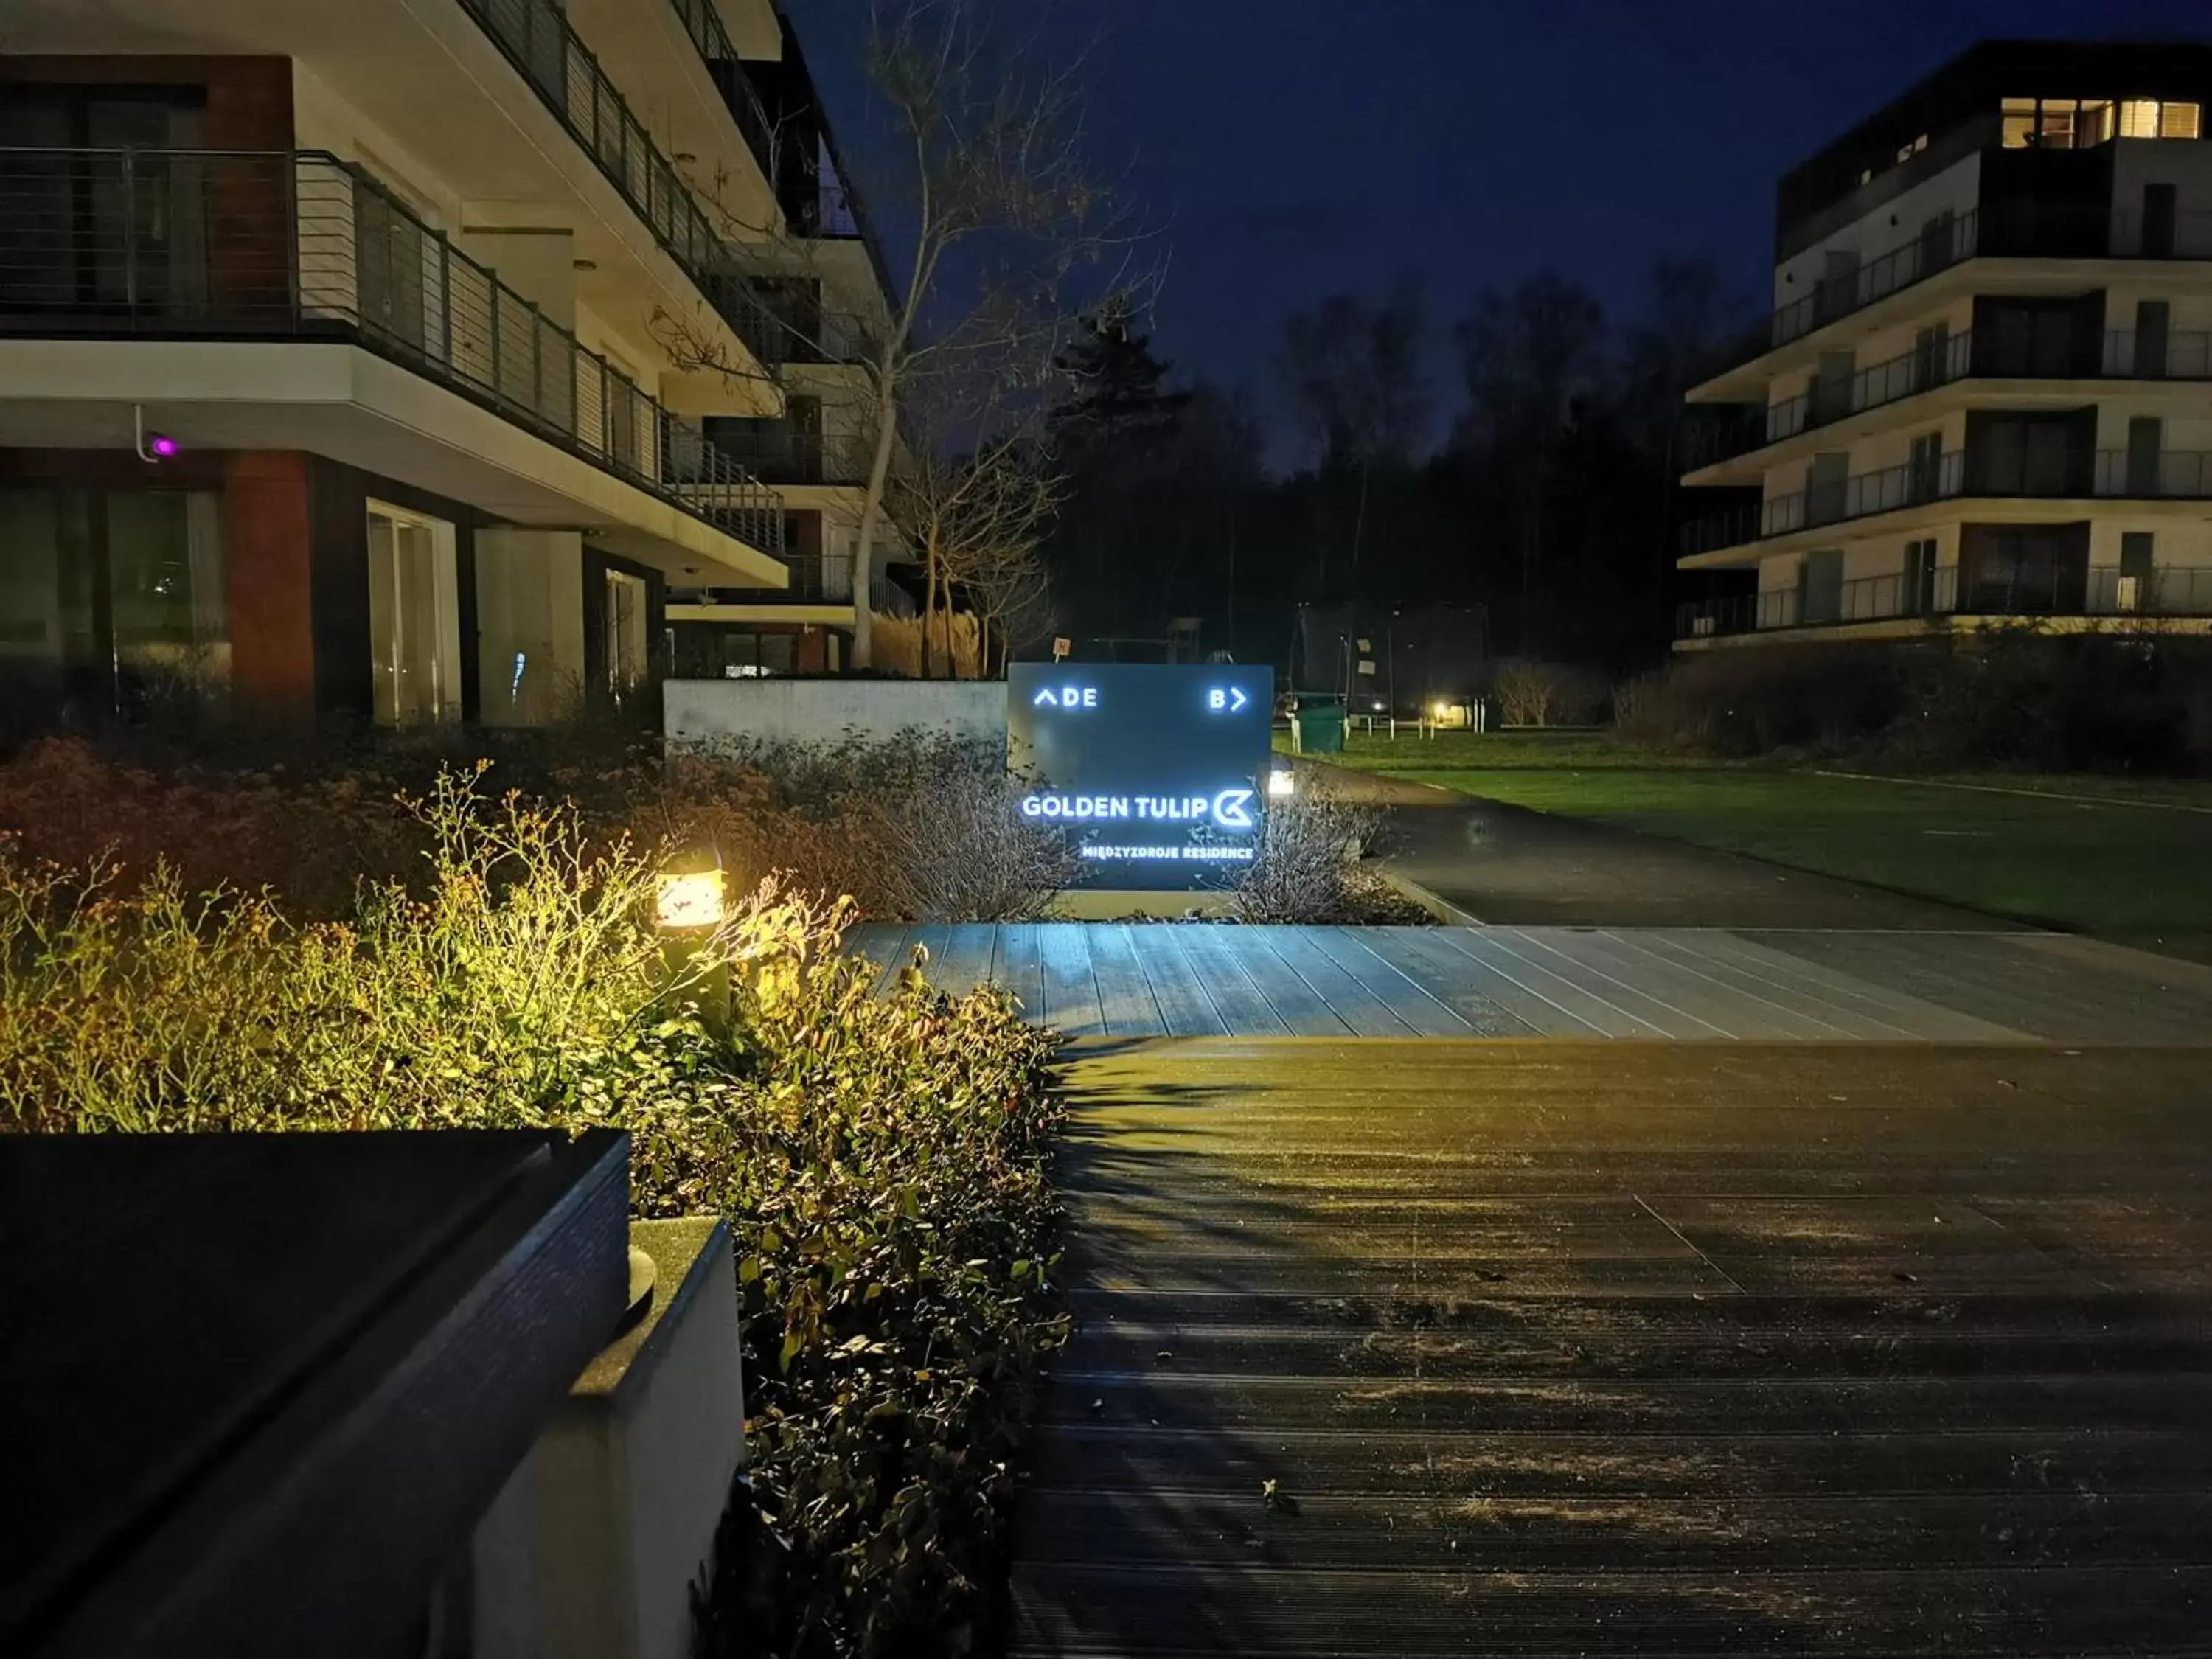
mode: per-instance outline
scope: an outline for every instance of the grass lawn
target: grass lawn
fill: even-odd
[[[1407,764],[1388,743],[1354,742],[1346,763],[1507,803],[1592,819],[1964,905],[1984,911],[2212,959],[2212,816],[2150,803],[2212,805],[2212,784],[1992,774],[1932,781],[1836,777],[1804,770],[1662,762],[1589,733],[1565,738],[1451,734],[1422,748],[1455,746],[1443,764]]]

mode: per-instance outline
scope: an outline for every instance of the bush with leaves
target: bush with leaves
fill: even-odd
[[[727,1216],[739,1258],[750,1468],[726,1524],[699,1626],[705,1650],[836,1655],[964,1653],[982,1638],[997,1522],[1039,1359],[1064,1334],[1046,1301],[1054,1214],[1045,1163],[1058,1109],[1048,1089],[1048,1043],[994,993],[949,1000],[908,971],[888,999],[872,996],[872,970],[836,950],[851,908],[763,883],[711,937],[672,957],[653,926],[655,865],[622,842],[596,843],[574,811],[484,797],[472,776],[455,776],[416,806],[429,857],[419,883],[371,883],[347,920],[297,922],[271,897],[230,890],[194,894],[165,866],[136,884],[115,866],[45,866],[0,848],[0,1128],[16,1132],[613,1127],[629,1133],[635,1212]]]

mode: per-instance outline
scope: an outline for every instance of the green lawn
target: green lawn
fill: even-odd
[[[1348,732],[1342,763],[1376,772],[1398,773],[1439,769],[1654,769],[1683,767],[1710,768],[1711,762],[1680,759],[1619,744],[1605,732],[1526,731],[1480,735],[1462,731],[1444,731],[1425,738],[1407,727],[1395,740],[1385,735]],[[1287,750],[1287,733],[1277,733],[1277,749]]]
[[[1468,763],[1411,767],[1355,749],[1346,762],[1496,800],[1592,819],[1943,900],[1996,914],[2212,958],[2212,815],[2166,808],[2082,800],[2080,795],[2212,805],[2212,786],[2186,782],[2142,784],[2103,778],[1985,776],[1960,780],[2007,792],[1945,787],[1930,782],[1848,778],[1769,768],[1662,765],[1591,737],[1559,741],[1550,764],[1539,760],[1542,742],[1462,738]]]

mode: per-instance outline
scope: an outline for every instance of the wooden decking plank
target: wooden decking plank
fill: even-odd
[[[1335,963],[1400,1020],[1421,1036],[1463,1036],[1476,1034],[1471,1024],[1373,948],[1364,938],[1371,930],[1361,927],[1315,927],[1298,930],[1316,951]]]
[[[1173,936],[1187,927],[1202,924],[1142,923],[1126,927],[1133,948],[1143,966],[1168,1036],[1201,1036],[1226,1035],[1231,1029],[1190,961],[1174,945]]]
[[[1441,944],[1466,956],[1504,983],[1493,992],[1498,1000],[1547,1035],[1647,1037],[1664,1035],[1662,1029],[1554,968],[1535,954],[1510,942],[1511,929],[1486,928],[1438,928]]]
[[[1738,958],[1712,948],[1692,930],[1625,929],[1610,931],[1627,948],[1660,958],[1773,1009],[1775,1019],[1790,1023],[1796,1034],[1813,1040],[1894,1039],[1910,1036],[1909,1029],[1872,1011],[1874,1005],[1850,1006],[1815,994],[1786,975],[1761,974]]]
[[[1291,962],[1271,946],[1266,928],[1239,925],[1211,929],[1218,942],[1215,954],[1234,962],[1255,984],[1277,1015],[1293,1034],[1340,1036],[1355,1035],[1350,1023],[1333,1004]]]
[[[1476,1034],[1492,1036],[1613,1035],[1554,999],[1540,996],[1460,948],[1468,930],[1451,927],[1402,927],[1363,930],[1364,943],[1469,1021]]]
[[[1752,996],[1659,954],[1638,949],[1632,941],[1608,930],[1546,928],[1521,930],[1522,935],[1668,1012],[1676,1036],[1686,1037],[1725,1036],[1749,1040],[1801,1040],[1809,1036],[1837,1036],[1833,1029],[1812,1025],[1771,1001]]]
[[[1168,1029],[1138,950],[1125,923],[1093,923],[1090,931],[1091,957],[1098,990],[1105,1034],[1116,1036],[1167,1036]]]
[[[940,989],[957,997],[988,983],[996,935],[996,925],[987,923],[956,924],[944,930],[945,937],[927,971],[930,981]]]
[[[1873,1022],[1895,1026],[1895,1036],[1914,1039],[1968,1042],[2023,1041],[2027,1034],[2006,1024],[1989,1022],[1879,981],[1870,981],[1779,948],[1775,942],[1788,935],[1771,931],[1680,929],[1661,930],[1662,937],[1680,938],[1705,955],[1744,964],[1746,970],[1861,1014]]]
[[[1042,1022],[1070,1036],[1103,1036],[1106,1030],[1097,981],[1091,966],[1088,924],[1076,922],[1025,924],[1036,939],[1043,987],[1043,1000],[1040,1015]]]
[[[1317,930],[1304,927],[1258,926],[1244,928],[1328,1000],[1334,1012],[1356,1036],[1401,1036],[1416,1033],[1417,1028],[1394,1012],[1388,1003],[1321,949],[1313,936]]]
[[[1237,929],[1207,923],[1172,925],[1164,939],[1182,954],[1203,983],[1231,1035],[1282,1036],[1291,1030],[1235,952],[1218,937]]]
[[[1496,942],[1675,1039],[1705,1039],[1732,1035],[1717,1020],[1686,1006],[1656,981],[1660,975],[1638,976],[1613,959],[1599,942],[1595,930],[1547,927],[1522,927],[1495,930]]]
[[[1044,1024],[1046,1006],[1039,941],[1033,924],[1009,924],[1000,926],[994,968],[994,981],[1016,999],[1029,1021]]]
[[[909,961],[908,945],[915,931],[913,927],[891,924],[872,925],[854,947],[863,958],[876,964],[878,970],[873,981],[873,994],[884,995],[895,981],[896,974]]]

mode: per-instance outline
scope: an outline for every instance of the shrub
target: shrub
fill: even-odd
[[[1729,757],[1760,757],[1784,748],[1833,751],[1856,747],[1887,729],[1911,708],[1934,654],[1923,647],[1859,644],[1761,644],[1698,652],[1679,659],[1662,674],[1632,684],[1625,699],[1616,692],[1615,726],[1621,737],[1654,747],[1686,750]]]
[[[1492,689],[1498,703],[1502,724],[1511,726],[1540,726],[1591,723],[1603,712],[1608,687],[1601,675],[1577,666],[1518,658],[1503,659],[1496,666]]]
[[[1013,809],[1021,785],[1008,775],[1002,746],[995,742],[915,732],[888,742],[853,741],[834,745],[758,744],[672,760],[658,799],[661,833],[714,842],[726,860],[746,872],[784,871],[799,886],[849,896],[869,919],[896,921],[1016,921],[1036,917],[1078,873],[1079,859],[1055,827],[1025,823]]]
[[[1359,860],[1376,842],[1385,822],[1380,808],[1336,795],[1309,776],[1301,794],[1270,802],[1263,820],[1259,856],[1235,884],[1236,914],[1243,922],[1352,925],[1427,921],[1426,915]]]
[[[577,813],[511,797],[491,802],[465,777],[448,779],[416,808],[429,859],[418,887],[372,883],[349,920],[297,923],[266,896],[191,892],[167,865],[133,886],[115,866],[42,867],[0,848],[0,1127],[23,1132],[613,1126],[629,1133],[635,1212],[726,1215],[739,1258],[751,1468],[725,1527],[699,1626],[707,1650],[819,1654],[968,1652],[985,1617],[994,1530],[1038,1358],[1062,1334],[1044,1307],[1053,1213],[1044,1162],[1057,1111],[1046,1086],[1048,1045],[994,993],[949,1000],[907,972],[889,1000],[872,998],[872,971],[836,950],[851,907],[763,884],[721,930],[672,963],[651,922],[654,866],[622,841],[596,845]]]

